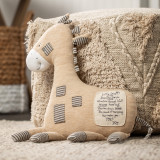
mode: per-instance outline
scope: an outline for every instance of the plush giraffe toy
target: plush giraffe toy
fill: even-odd
[[[107,139],[109,143],[114,143],[119,142],[129,137],[134,127],[135,121],[140,121],[146,124],[149,129],[149,133],[147,135],[148,138],[152,132],[152,128],[140,118],[136,118],[137,114],[137,108],[134,96],[129,92],[125,90],[115,89],[102,89],[84,84],[79,78],[76,72],[80,70],[77,65],[77,59],[76,57],[77,51],[76,47],[87,43],[89,34],[73,38],[73,34],[81,32],[78,26],[71,30],[72,24],[68,14],[61,18],[58,24],[52,26],[46,31],[28,54],[26,61],[28,68],[33,71],[45,71],[50,65],[54,65],[54,81],[44,119],[44,123],[43,127],[32,129],[27,131],[23,131],[12,135],[12,139],[17,142],[28,140],[39,143],[43,142],[68,139],[73,142],[81,142],[95,140],[103,140]]]

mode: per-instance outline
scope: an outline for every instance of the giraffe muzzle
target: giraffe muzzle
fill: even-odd
[[[36,72],[44,71],[48,69],[50,65],[36,50],[32,49],[27,56],[26,60],[26,64],[29,69],[30,70]]]

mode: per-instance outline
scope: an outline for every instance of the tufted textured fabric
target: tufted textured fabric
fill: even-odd
[[[160,88],[160,70],[158,69],[160,58],[160,10],[154,9],[118,9],[114,10],[105,10],[91,11],[72,14],[69,16],[75,26],[79,25],[81,30],[79,34],[91,34],[91,39],[88,44],[78,49],[78,64],[80,69],[79,76],[82,81],[88,84],[103,88],[118,88],[127,89],[135,95],[138,106],[138,116],[142,117],[153,127],[155,132],[160,132]],[[32,73],[32,89],[33,93],[32,112],[32,120],[36,126],[42,126],[45,112],[48,102],[53,81],[54,68],[50,67],[47,71],[38,73]],[[47,29],[51,26],[57,23],[59,18],[45,19],[37,18],[34,22],[30,22],[27,33],[28,38],[27,40],[28,52],[31,49],[45,31]],[[136,124],[136,130],[140,132],[144,129]]]

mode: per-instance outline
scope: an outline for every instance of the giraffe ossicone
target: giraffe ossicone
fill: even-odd
[[[78,26],[72,31],[70,25],[73,25],[69,19],[69,15],[67,14],[59,20],[59,22],[48,29],[41,37],[27,56],[26,61],[28,68],[33,71],[46,71],[49,67],[54,65],[54,78],[49,101],[48,104],[45,115],[43,127],[33,129],[12,135],[13,140],[17,141],[21,141],[29,139],[33,142],[38,143],[59,140],[65,140],[67,139],[73,142],[78,142],[96,140],[105,140],[110,135],[108,142],[112,143],[126,139],[132,131],[136,120],[137,112],[137,107],[135,98],[129,91],[118,89],[103,89],[85,84],[81,81],[76,73],[79,69],[78,64],[77,66],[78,61],[75,57],[77,53],[77,46],[86,44],[88,42],[90,34],[86,33],[87,34],[74,37],[80,30]]]

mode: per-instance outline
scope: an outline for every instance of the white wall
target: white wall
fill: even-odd
[[[144,1],[143,4],[144,6],[146,0],[31,0],[31,2],[29,6],[29,10],[33,10],[35,14],[35,17],[50,18],[62,15],[69,12],[70,13],[88,10],[102,9],[109,8],[136,8],[140,7],[140,1]],[[11,23],[17,7],[19,0],[0,0],[0,8],[2,11],[4,15],[7,25],[10,25]],[[159,4],[159,0],[149,0],[149,1],[153,1],[152,6],[157,7],[157,1]]]
[[[160,8],[160,0],[150,0],[149,2],[149,6],[152,8]]]
[[[29,10],[33,10],[35,14],[35,18],[38,17],[46,18],[50,18],[62,15],[69,12],[70,13],[88,10],[102,9],[109,8],[131,8],[146,7],[159,8],[160,4],[160,0],[31,0],[31,2],[29,6]],[[7,25],[10,25],[11,23],[17,7],[19,0],[0,0],[0,8],[2,11],[4,15],[5,20]]]
[[[2,12],[4,18],[7,25],[10,25],[14,16],[15,12],[17,8],[17,3],[18,5],[19,0],[0,0],[0,8]]]
[[[29,8],[35,11],[35,15],[44,18],[49,18],[59,16],[69,12],[70,13],[82,11],[89,10],[101,9],[108,8],[124,8],[131,7],[129,8],[135,7],[139,7],[138,5],[139,0],[32,0],[32,1]]]

